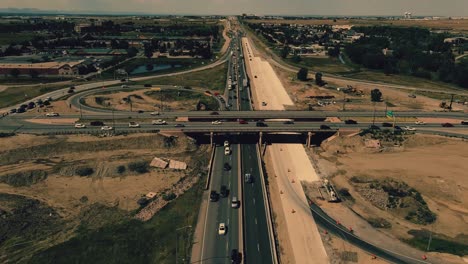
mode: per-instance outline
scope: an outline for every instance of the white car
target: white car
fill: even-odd
[[[59,116],[59,114],[54,112],[50,112],[52,113],[48,113],[47,112],[46,117],[55,117]]]
[[[218,232],[219,235],[225,235],[226,233],[226,227],[224,223],[220,223],[219,225]]]
[[[85,124],[77,123],[73,126],[76,128],[86,128],[86,125]]]
[[[161,114],[157,111],[153,111],[155,112],[151,112],[150,115],[157,115]]]
[[[230,155],[230,148],[229,147],[225,147],[224,154],[227,155],[225,156]]]
[[[229,141],[225,140],[227,141],[224,141],[224,147],[229,147],[230,144]]]
[[[416,129],[415,128],[408,126],[406,126],[402,129],[409,131],[416,131]]]
[[[139,128],[140,126],[141,125],[135,122],[129,122],[129,128]]]
[[[101,130],[108,131],[113,130],[113,127],[111,126],[103,126],[102,125]]]
[[[168,123],[164,120],[160,119],[156,120],[154,120],[152,121],[152,125],[165,125]]]
[[[422,121],[416,121],[415,124],[418,125],[425,125],[426,123]]]
[[[237,197],[233,196],[235,197],[232,197],[231,203],[231,207],[234,208],[238,208],[240,204],[240,202]]]
[[[222,122],[218,120],[214,121],[212,121],[212,125],[218,125],[222,124]]]

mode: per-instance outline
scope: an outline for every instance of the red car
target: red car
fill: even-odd
[[[449,123],[442,123],[442,125],[441,123],[442,127],[453,127],[453,124]]]
[[[239,124],[248,124],[248,122],[242,119],[240,119],[239,122]]]

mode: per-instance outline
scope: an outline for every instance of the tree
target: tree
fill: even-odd
[[[297,74],[297,79],[303,81],[307,81],[308,77],[307,79],[308,73],[308,69],[304,68],[300,68],[300,69]]]
[[[281,54],[280,54],[283,59],[284,59],[288,56],[289,52],[289,46],[285,45],[281,51]]]
[[[302,60],[300,56],[296,55],[294,55],[291,59],[294,63],[298,63]]]
[[[129,47],[131,48],[127,49],[127,56],[130,57],[135,57],[137,55],[138,51],[135,47]]]
[[[328,51],[327,51],[329,56],[332,57],[338,57],[340,53],[340,48],[339,44],[337,44],[333,47],[328,49]]]
[[[35,70],[30,70],[29,75],[30,73],[31,78],[37,78],[39,76],[39,72]]]
[[[382,100],[382,94],[380,90],[378,89],[373,89],[371,92],[371,101],[374,102],[381,102]]]
[[[152,58],[153,54],[153,48],[148,46],[149,47],[145,47],[144,53],[147,58]]]
[[[315,77],[315,83],[320,86],[323,86],[324,85],[324,81],[322,79],[323,74],[320,72],[316,72]]]
[[[20,74],[20,73],[19,69],[14,68],[14,70],[13,68],[10,72],[10,75],[14,77],[15,78],[17,78]]]

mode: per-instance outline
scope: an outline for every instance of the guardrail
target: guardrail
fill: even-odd
[[[212,152],[208,167],[208,170],[207,181],[205,185],[205,190],[208,190],[210,185],[213,163],[215,155],[216,147],[213,147],[212,150]]]
[[[260,178],[262,182],[262,191],[264,198],[265,208],[266,212],[267,224],[269,232],[270,238],[271,243],[270,244],[272,255],[273,260],[273,264],[278,264],[278,253],[276,245],[276,239],[275,241],[273,226],[272,221],[272,217],[270,205],[270,200],[269,195],[266,189],[266,185],[263,172],[262,158],[260,150],[260,147],[257,143],[256,148],[256,149],[258,157],[258,163],[260,175]]]

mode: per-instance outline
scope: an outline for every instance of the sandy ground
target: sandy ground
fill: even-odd
[[[282,223],[281,216],[285,216],[284,221],[286,225],[290,244],[286,242],[285,246],[280,245],[282,253],[290,263],[325,263],[329,261],[316,225],[307,204],[306,198],[301,185],[301,181],[311,182],[319,180],[308,158],[302,145],[291,145],[279,144],[267,148],[267,152],[270,156],[273,170],[269,175],[275,177],[277,192],[270,191],[271,196],[277,196],[273,199],[281,201],[281,210],[276,209],[276,223]],[[252,94],[255,108],[261,110],[265,109],[284,110],[285,106],[289,106],[293,104],[270,64],[255,56],[247,39],[243,37],[242,44],[245,52],[247,69],[251,78]],[[268,104],[262,107],[262,101]],[[286,233],[281,228],[281,234]]]
[[[58,119],[51,117],[49,118],[43,118],[29,119],[25,119],[26,122],[34,123],[39,124],[51,124],[60,125],[58,124],[67,125],[73,125],[77,120],[78,122],[78,118],[62,118]]]
[[[411,256],[419,257],[424,253],[412,248],[397,239],[402,238],[410,238],[406,231],[413,229],[429,229],[436,233],[441,233],[453,238],[463,233],[468,223],[468,185],[465,174],[468,169],[468,151],[468,143],[461,140],[454,140],[437,136],[413,135],[404,143],[404,147],[397,150],[380,153],[372,152],[363,147],[360,137],[345,138],[341,137],[322,145],[323,151],[316,157],[321,175],[331,177],[338,188],[348,188],[356,201],[349,208],[341,204],[333,204],[317,201],[326,212],[346,226],[352,226],[358,235],[375,243],[384,245],[389,249]],[[387,177],[402,181],[418,190],[423,196],[431,210],[437,214],[437,221],[433,224],[424,226],[413,224],[390,212],[381,210],[373,206],[364,198],[357,193],[349,182],[349,178],[356,175],[365,175],[377,179]],[[362,217],[373,217],[377,215],[385,219],[393,225],[390,229],[379,230],[373,229]],[[464,263],[460,257],[445,254],[429,253],[429,259],[437,263]]]

